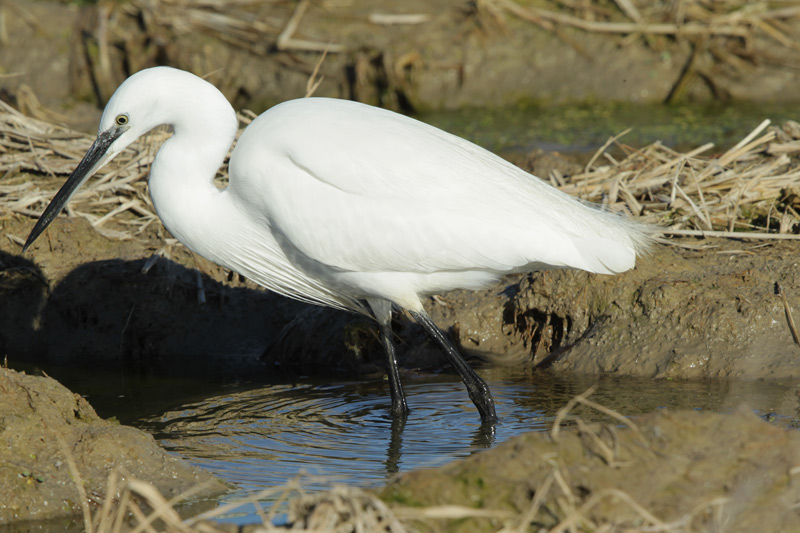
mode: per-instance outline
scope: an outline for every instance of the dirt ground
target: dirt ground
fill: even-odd
[[[527,434],[459,462],[436,469],[415,471],[401,476],[381,490],[379,496],[418,531],[498,531],[503,527],[522,528],[527,521],[539,530],[554,531],[599,531],[797,531],[800,525],[796,504],[800,495],[795,478],[800,460],[800,433],[775,428],[743,408],[732,414],[661,411],[632,420],[632,429],[610,424],[583,424],[574,419],[572,431]],[[422,506],[458,506],[461,510],[435,520],[423,519]],[[485,516],[470,515],[469,510],[482,510]]]
[[[126,76],[149,65],[168,64],[201,74],[223,91],[237,109],[246,108],[259,112],[278,102],[304,96],[323,49],[330,50],[316,76],[320,82],[314,95],[353,99],[405,111],[517,104],[521,101],[554,102],[591,101],[653,102],[737,100],[755,102],[794,101],[800,76],[792,42],[800,28],[796,17],[749,20],[758,10],[732,17],[691,6],[682,13],[661,13],[663,6],[651,5],[642,11],[646,27],[681,19],[723,29],[740,22],[733,34],[706,32],[681,36],[645,32],[629,34],[601,31],[597,24],[625,19],[616,7],[598,7],[572,13],[573,19],[582,17],[587,24],[561,23],[524,15],[525,8],[556,8],[557,2],[534,2],[520,10],[505,1],[457,2],[443,0],[371,2],[361,1],[311,3],[300,13],[295,2],[235,2],[217,10],[214,3],[133,0],[99,5],[94,3],[14,2],[3,8],[0,54],[2,96],[31,111],[41,111],[36,100],[59,113],[55,117],[83,130],[95,129],[97,111]],[[292,23],[296,31],[285,34]]]
[[[121,487],[128,479],[146,479],[170,498],[190,489],[196,489],[199,498],[224,492],[227,488],[210,474],[164,451],[149,434],[99,417],[87,402],[49,377],[31,376],[0,367],[0,390],[2,394],[0,405],[0,444],[2,448],[0,478],[0,525],[27,520],[41,520],[81,514],[81,498],[79,486],[94,509],[108,498],[118,498],[117,489],[108,492],[110,474],[116,472]]]

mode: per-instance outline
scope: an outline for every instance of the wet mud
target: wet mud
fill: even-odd
[[[110,476],[114,471],[121,486],[127,479],[145,479],[171,497],[193,488],[198,488],[197,497],[223,493],[227,488],[208,473],[166,452],[145,432],[100,418],[86,401],[49,377],[25,375],[6,368],[0,368],[0,390],[2,394],[0,405],[0,445],[3,451],[0,480],[0,525],[29,520],[42,520],[65,516],[78,515],[82,512],[80,486],[93,509],[116,495],[107,491]]]
[[[796,531],[800,526],[800,516],[794,507],[800,494],[794,478],[800,458],[800,434],[771,426],[744,407],[731,414],[662,411],[632,419],[627,428],[619,424],[585,424],[573,417],[568,430],[526,434],[464,460],[435,469],[414,471],[400,476],[378,492],[381,498],[418,531],[499,531],[502,527],[525,528],[529,523],[536,529],[563,531],[573,528],[590,531],[610,530],[647,531],[655,529],[689,531]],[[443,512],[438,519],[424,518],[423,507],[453,506],[449,517]]]

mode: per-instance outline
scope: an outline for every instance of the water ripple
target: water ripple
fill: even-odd
[[[235,390],[190,403],[138,420],[137,425],[152,432],[165,447],[233,484],[237,490],[226,501],[253,495],[266,488],[278,488],[297,475],[306,474],[303,484],[305,490],[320,490],[337,481],[365,486],[377,486],[398,472],[440,466],[525,432],[549,429],[557,410],[598,380],[594,378],[566,377],[496,371],[483,374],[494,394],[500,421],[493,436],[482,431],[479,417],[461,382],[452,376],[403,376],[411,414],[403,427],[389,416],[390,403],[386,381],[332,383],[301,382]],[[758,412],[798,418],[798,402],[793,386],[758,382],[676,382],[633,379],[601,379],[592,400],[630,416],[663,408],[688,408],[720,411],[733,410],[745,401]],[[598,413],[585,410],[579,414],[586,421],[608,418]],[[234,519],[244,523],[257,517],[245,514]]]
[[[280,484],[301,471],[324,476],[328,479],[370,485],[384,480],[398,471],[440,465],[490,445],[480,427],[480,420],[461,383],[448,378],[441,380],[413,380],[405,386],[412,411],[402,431],[388,413],[389,401],[384,382],[362,383],[276,385],[221,395],[169,411],[143,422],[165,446],[233,483],[245,493]],[[503,440],[514,434],[543,428],[549,418],[534,410],[520,410],[521,401],[531,393],[530,387],[508,382],[493,382],[492,386],[501,420],[495,438]]]

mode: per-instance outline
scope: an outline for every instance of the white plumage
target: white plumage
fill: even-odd
[[[32,231],[26,247],[38,236],[84,180],[142,134],[161,124],[171,124],[175,134],[161,146],[150,171],[150,191],[157,213],[170,232],[194,252],[250,278],[269,289],[300,300],[376,315],[384,334],[395,413],[407,411],[397,375],[389,327],[390,303],[424,317],[420,296],[458,288],[480,288],[508,273],[548,268],[576,268],[607,275],[629,270],[650,239],[647,227],[571,197],[478,146],[406,116],[354,102],[323,98],[298,99],[275,106],[254,120],[242,134],[230,158],[228,187],[220,191],[212,181],[236,135],[237,121],[232,107],[216,88],[192,74],[162,66],[135,73],[118,88],[103,113],[97,141]],[[460,369],[454,346],[442,345],[462,375],[485,420],[493,420],[494,410],[487,388],[471,370]],[[489,400],[477,400],[473,389],[484,387]],[[442,343],[445,338],[430,331]]]

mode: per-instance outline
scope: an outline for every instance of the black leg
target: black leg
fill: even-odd
[[[380,299],[367,299],[369,305],[380,327],[381,341],[384,348],[385,360],[392,402],[392,406],[391,411],[395,419],[400,418],[404,421],[407,416],[409,411],[400,379],[399,371],[396,359],[394,345],[392,339],[391,319],[392,315],[392,305],[389,301]]]
[[[392,336],[391,323],[380,324],[381,338],[385,353],[385,360],[387,371],[392,402],[392,414],[397,417],[406,417],[409,411],[400,379],[399,370],[397,364]]]
[[[436,325],[424,311],[418,312],[410,311],[413,318],[424,327],[428,334],[438,342],[453,366],[460,375],[467,389],[469,395],[479,412],[484,424],[493,424],[497,419],[493,398],[487,385],[466,362],[453,344]]]

